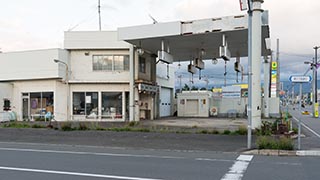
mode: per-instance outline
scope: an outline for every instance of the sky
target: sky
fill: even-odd
[[[64,31],[98,30],[98,19],[97,6],[98,0],[14,0],[10,1],[6,0],[0,0],[1,4],[0,19],[0,51],[5,52],[52,48],[63,48],[63,35]],[[269,21],[272,44],[272,49],[276,51],[276,39],[279,38],[280,44],[281,79],[286,81],[291,74],[303,74],[309,67],[303,64],[304,61],[312,60],[314,53],[313,47],[320,44],[320,1],[316,0],[265,0],[261,8],[269,11]],[[152,24],[149,14],[155,18],[158,22],[181,21],[243,14],[247,12],[240,12],[239,0],[101,0],[102,30],[115,30],[119,27],[147,24]],[[215,66],[209,60],[202,74],[209,76],[209,84],[219,84],[223,83],[224,63],[222,60]],[[190,79],[190,75],[186,73],[185,62],[180,67],[176,62],[174,65],[177,69],[177,73],[182,75],[183,83],[189,83]],[[236,83],[236,75],[233,69],[233,60],[227,64],[227,79],[229,83]],[[198,84],[205,85],[205,81],[199,79],[197,74],[194,79]],[[245,59],[242,63],[245,67],[247,63]],[[241,81],[241,76],[237,78]]]

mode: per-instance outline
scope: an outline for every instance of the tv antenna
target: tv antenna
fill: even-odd
[[[157,24],[158,22],[155,18],[150,15],[152,14],[149,14],[149,17],[152,19],[153,23],[153,24]]]
[[[99,31],[101,31],[101,9],[100,0],[98,0],[98,8],[99,22]]]

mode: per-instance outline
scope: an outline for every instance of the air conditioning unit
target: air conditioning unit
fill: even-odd
[[[219,49],[219,53],[220,57],[224,59],[225,61],[229,61],[231,58],[231,54],[229,50],[226,46],[220,46]]]
[[[199,69],[204,69],[204,63],[202,59],[198,58],[196,58],[195,61],[195,67]]]
[[[168,64],[172,64],[173,62],[173,56],[170,54],[164,51],[158,51],[158,60]]]
[[[188,72],[194,74],[197,72],[196,67],[194,65],[190,64],[188,66]]]

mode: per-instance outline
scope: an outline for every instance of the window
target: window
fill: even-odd
[[[30,108],[30,114],[33,118],[38,119],[44,118],[44,117],[49,111],[52,115],[54,112],[54,99],[53,92],[34,92],[36,93],[31,93],[29,94],[30,102],[29,106]],[[24,111],[26,110],[27,112],[28,106],[26,105],[23,106]],[[28,94],[24,93],[22,94],[25,96]]]
[[[93,58],[93,70],[96,71],[128,71],[129,69],[129,55],[94,55]]]
[[[139,72],[142,73],[146,73],[146,59],[142,57],[139,57]]]
[[[98,93],[96,92],[74,92],[73,95],[73,115],[85,115],[89,117],[96,117],[98,114]]]
[[[122,118],[122,101],[123,97],[122,96],[122,92],[102,92],[102,113],[102,118]]]

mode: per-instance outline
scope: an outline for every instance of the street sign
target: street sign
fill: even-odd
[[[242,12],[243,11],[248,10],[248,6],[247,2],[248,4],[247,0],[239,0],[240,4],[240,8]]]
[[[278,67],[277,63],[278,62],[272,62],[272,70],[277,70],[277,65]]]
[[[312,77],[310,76],[297,75],[293,75],[289,77],[289,81],[296,83],[306,83],[311,81],[312,79]]]

